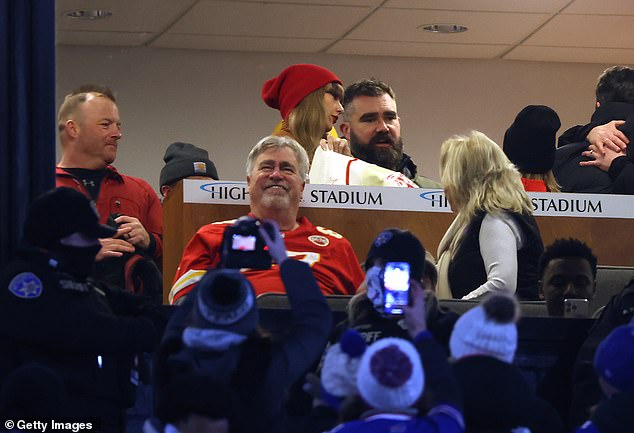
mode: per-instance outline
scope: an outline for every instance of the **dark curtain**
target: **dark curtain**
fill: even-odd
[[[0,216],[0,266],[4,266],[14,255],[21,238],[22,227],[28,205],[33,198],[54,186],[55,138],[55,0],[0,0]]]

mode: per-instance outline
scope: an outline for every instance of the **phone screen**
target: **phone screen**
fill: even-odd
[[[232,249],[238,251],[254,251],[256,246],[256,237],[253,235],[249,235],[245,236],[245,235],[234,234],[232,238]]]
[[[409,304],[410,274],[410,267],[408,262],[388,262],[385,266],[383,275],[384,297],[384,309],[385,313],[395,315],[401,315],[404,311],[403,307]]]

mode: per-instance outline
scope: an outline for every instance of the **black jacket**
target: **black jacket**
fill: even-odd
[[[593,193],[634,194],[634,151],[632,146],[628,146],[627,156],[619,157],[614,160],[607,173],[596,167],[584,167],[579,165],[579,162],[591,160],[581,154],[587,149],[588,143],[584,140],[592,128],[609,122],[613,120],[627,120],[620,128],[630,140],[634,140],[634,104],[614,102],[604,104],[595,110],[589,125],[572,127],[561,136],[559,142],[560,147],[556,150],[553,171],[558,182],[562,188],[562,192]]]
[[[529,427],[532,433],[555,433],[564,431],[563,424],[556,411],[546,402],[535,397],[518,368],[512,365],[488,356],[467,356],[454,363],[454,371],[461,387],[464,407],[464,415],[468,433],[485,432],[509,432],[513,428],[522,426]]]
[[[57,270],[47,254],[36,251],[23,252],[21,259],[9,264],[1,273],[0,308],[0,384],[17,366],[32,362],[45,365],[59,375],[65,384],[68,397],[68,416],[110,416],[131,403],[130,368],[134,353],[153,350],[157,339],[154,325],[146,318],[118,317],[111,310],[104,295],[90,282]]]
[[[224,382],[230,384],[237,393],[244,411],[244,430],[262,433],[283,431],[285,418],[284,406],[287,389],[296,381],[303,376],[324,350],[332,325],[332,314],[307,264],[289,258],[279,268],[291,307],[291,322],[288,333],[276,342],[254,336],[239,346],[234,346],[224,352],[206,353],[196,353],[182,344],[182,332],[189,323],[191,310],[197,297],[198,287],[193,290],[170,320],[156,358],[156,387],[159,399],[172,377],[183,372],[187,359],[191,360],[189,368],[198,373],[207,373]]]
[[[471,292],[487,281],[487,274],[480,250],[479,236],[482,223],[486,214],[481,211],[470,223],[454,257],[449,264],[448,275],[453,297],[459,299]],[[524,236],[525,242],[517,252],[517,283],[516,294],[520,300],[538,300],[538,262],[544,248],[539,230],[533,215],[523,215],[509,212],[508,214],[520,228]]]
[[[570,415],[570,422],[573,427],[579,425],[590,417],[590,408],[599,402],[603,397],[594,368],[594,358],[597,347],[610,333],[615,327],[629,323],[634,315],[634,279],[632,279],[620,293],[612,297],[591,329],[588,337],[581,347],[574,366],[573,375],[572,400]]]

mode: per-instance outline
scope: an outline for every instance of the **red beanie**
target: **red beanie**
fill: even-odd
[[[296,64],[288,67],[284,70],[276,77],[266,81],[262,88],[262,97],[265,103],[272,108],[279,109],[283,119],[287,119],[290,111],[296,107],[305,96],[331,82],[336,82],[343,85],[342,81],[333,73],[327,69],[313,64]]]

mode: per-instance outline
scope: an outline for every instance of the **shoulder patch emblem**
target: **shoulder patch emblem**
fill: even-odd
[[[344,237],[343,236],[336,232],[330,229],[319,226],[316,226],[317,231],[318,231],[326,235],[331,236],[337,239],[341,239]]]
[[[39,278],[34,274],[30,272],[23,272],[14,277],[9,284],[8,288],[11,293],[17,297],[24,299],[29,299],[38,298],[42,293],[43,289],[43,285]]]
[[[330,242],[328,238],[324,236],[318,235],[312,235],[308,237],[309,241],[318,246],[324,247],[328,246]]]

